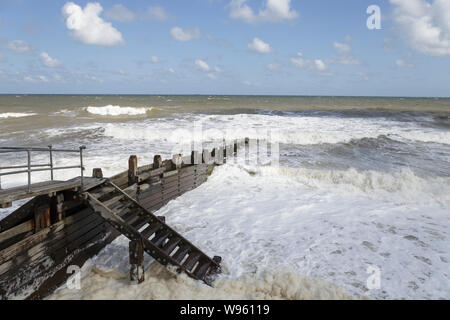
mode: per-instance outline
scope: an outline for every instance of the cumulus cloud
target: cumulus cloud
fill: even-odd
[[[124,42],[122,35],[117,29],[112,26],[112,24],[103,20],[100,15],[103,10],[102,6],[98,3],[89,3],[83,8],[72,2],[67,2],[62,9],[62,12],[65,19],[67,28],[72,31],[71,34],[76,40],[89,45],[113,46],[121,44]]]
[[[435,0],[431,3],[424,0],[389,0],[395,7],[393,14],[393,19],[399,34],[411,48],[423,54],[435,56],[443,56],[450,55],[450,1],[446,0]]]
[[[320,72],[322,73],[328,70],[328,66],[327,65],[323,60],[319,59],[306,59],[304,58],[302,53],[298,52],[296,57],[292,57],[290,60],[292,64],[293,65],[298,68],[303,68]]]
[[[156,56],[151,56],[150,59],[151,62],[154,63],[158,63],[159,62],[159,58]]]
[[[114,20],[122,22],[127,22],[131,21],[135,19],[135,14],[130,10],[124,6],[120,4],[116,4],[110,9],[106,11],[105,12],[105,16],[107,19]]]
[[[42,63],[46,66],[49,67],[56,67],[61,66],[62,63],[60,61],[49,56],[47,52],[42,52],[40,55]]]
[[[272,50],[269,44],[258,38],[254,38],[253,41],[248,44],[248,48],[253,51],[260,53],[270,53]]]
[[[195,59],[195,64],[199,69],[203,71],[208,72],[212,69],[210,67],[205,61],[198,59],[196,61]]]
[[[201,33],[199,29],[200,28],[195,28],[183,30],[182,28],[178,27],[173,27],[170,32],[173,38],[177,40],[182,42],[186,42],[191,40],[200,38],[201,37]]]
[[[22,40],[14,40],[12,41],[8,41],[6,45],[7,49],[8,49],[17,53],[28,53],[32,51],[31,45],[30,47],[28,44],[28,43]]]
[[[257,22],[265,23],[263,22],[277,23],[298,18],[299,14],[294,10],[291,9],[291,0],[268,0],[264,2],[265,6],[256,13],[254,11],[247,3],[247,0],[232,0],[228,5],[230,12],[230,18],[235,19],[241,20],[247,23],[259,23]]]

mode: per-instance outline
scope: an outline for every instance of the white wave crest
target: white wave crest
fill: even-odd
[[[446,177],[419,177],[408,167],[392,173],[369,170],[360,171],[353,168],[346,170],[325,170],[302,168],[281,167],[271,167],[243,168],[248,172],[268,177],[287,177],[310,187],[325,189],[332,189],[337,192],[343,192],[357,194],[364,194],[370,197],[386,198],[393,199],[397,202],[417,203],[418,202],[437,202],[443,204],[450,204],[450,195],[448,191],[450,188],[450,178]]]
[[[121,116],[125,115],[130,116],[144,115],[151,111],[154,108],[148,107],[125,107],[110,105],[100,107],[96,107],[90,106],[85,109],[88,112],[92,114],[104,116]]]
[[[450,131],[438,131],[433,129],[407,126],[395,121],[367,119],[350,119],[307,117],[289,117],[239,114],[241,115],[211,115],[207,116],[199,115],[185,119],[177,119],[170,122],[160,121],[160,119],[150,119],[145,123],[129,125],[130,124],[109,124],[105,129],[105,135],[121,139],[163,140],[173,143],[189,143],[193,141],[230,140],[247,138],[256,139],[267,139],[269,135],[272,142],[289,144],[308,145],[327,143],[332,144],[349,142],[353,139],[376,138],[383,135],[395,140],[405,141],[403,140],[450,144]]]
[[[36,115],[36,113],[0,113],[0,118],[14,118],[27,117]]]

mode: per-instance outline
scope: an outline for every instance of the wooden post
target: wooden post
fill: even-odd
[[[95,178],[102,179],[103,177],[102,169],[100,168],[94,168],[93,170],[92,177]]]
[[[180,169],[182,165],[182,158],[183,158],[181,154],[177,154],[179,155],[173,155],[172,162],[175,169]]]
[[[161,156],[159,155],[155,155],[154,158],[153,165],[153,169],[157,169],[162,167],[162,165],[163,161]]]
[[[198,151],[192,151],[191,156],[191,164],[197,165],[195,164],[201,164],[201,159]]]
[[[138,172],[138,163],[137,156],[135,155],[131,155],[129,159],[128,179],[128,185],[130,186],[136,183],[137,182]]]
[[[211,160],[211,157],[209,151],[205,149],[204,151],[203,149],[202,156],[202,162],[206,164],[209,164]]]
[[[145,278],[144,265],[144,250],[142,240],[133,240],[129,242],[129,248],[130,270],[130,280],[139,284],[144,282]]]
[[[45,205],[35,208],[34,217],[34,219],[35,233],[50,226],[51,225],[50,214],[50,206],[46,205]]]
[[[56,196],[52,197],[50,202],[51,204],[50,215],[52,224],[53,223],[55,223],[64,219],[65,217],[65,212],[66,208],[64,205],[64,194],[62,193],[57,193]]]
[[[215,148],[215,163],[219,165],[225,164],[224,163],[224,148],[222,147],[218,147],[220,148]]]

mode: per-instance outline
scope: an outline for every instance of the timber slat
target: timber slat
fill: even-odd
[[[153,239],[151,241],[155,246],[159,247],[164,241],[165,240],[170,236],[171,232],[172,231],[165,229],[167,230],[163,230],[157,233]]]
[[[182,238],[178,237],[174,237],[168,241],[162,248],[163,251],[168,255],[170,255],[173,251],[178,245],[182,240]]]

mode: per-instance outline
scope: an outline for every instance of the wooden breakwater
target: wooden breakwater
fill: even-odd
[[[217,269],[221,259],[207,257],[196,247],[165,224],[164,218],[159,217],[157,222],[153,213],[173,199],[197,187],[206,181],[213,168],[235,155],[242,141],[226,146],[200,152],[193,151],[189,156],[175,155],[172,159],[164,160],[159,156],[155,156],[152,164],[139,167],[135,156],[130,157],[128,170],[108,179],[103,178],[101,170],[95,169],[91,178],[85,177],[85,185],[83,189],[73,187],[37,196],[0,221],[0,299],[39,299],[44,297],[66,281],[70,275],[67,271],[70,265],[82,266],[86,260],[94,256],[105,246],[122,233],[130,239],[130,262],[135,270],[143,267],[142,255],[144,250],[162,264],[177,264],[182,271],[195,278],[204,280]],[[147,227],[141,232],[135,232],[146,223]]]

